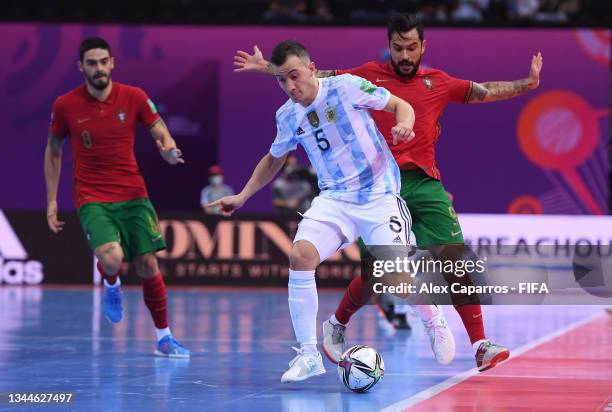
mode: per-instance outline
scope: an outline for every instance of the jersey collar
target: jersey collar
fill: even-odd
[[[116,82],[113,82],[111,92],[107,98],[103,102],[98,100],[88,92],[86,85],[83,86],[83,91],[89,101],[94,103],[112,105],[115,103],[118,95],[120,85]]]
[[[396,79],[402,81],[406,82],[413,79],[407,79],[398,75],[397,74],[394,69],[390,61],[387,61],[384,67],[387,72]],[[421,77],[424,73],[424,69],[423,68],[421,64],[418,69],[417,72],[413,78],[417,77]]]

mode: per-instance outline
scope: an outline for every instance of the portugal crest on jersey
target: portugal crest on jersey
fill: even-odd
[[[312,127],[317,128],[319,127],[320,121],[316,111],[313,110],[308,113],[307,116],[309,122]]]
[[[126,122],[127,117],[126,113],[122,110],[119,110],[118,114],[117,112],[117,118],[119,119],[122,124]]]
[[[434,85],[433,82],[433,80],[428,76],[424,76],[422,79],[423,83],[428,90],[432,90]]]

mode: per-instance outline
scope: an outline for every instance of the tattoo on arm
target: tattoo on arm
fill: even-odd
[[[478,83],[474,82],[472,82],[470,92],[468,97],[466,102],[470,102],[483,101],[488,94],[488,90],[482,85]]]
[[[530,84],[528,80],[525,79],[508,82],[490,82],[480,83],[472,82],[472,87],[467,102],[490,102],[507,99],[523,94],[530,90]]]
[[[60,153],[62,149],[62,147],[64,143],[64,139],[62,138],[58,138],[51,134],[48,134],[48,142],[49,146],[53,153]]]
[[[318,78],[322,78],[335,76],[337,75],[336,70],[317,70],[316,75]]]

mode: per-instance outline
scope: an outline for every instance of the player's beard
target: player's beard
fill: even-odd
[[[419,56],[418,60],[414,63],[409,62],[411,61],[405,60],[401,60],[397,63],[395,63],[392,59],[390,60],[396,74],[401,77],[406,79],[410,79],[414,77],[418,70],[420,65],[421,60],[421,56]],[[411,63],[412,65],[412,69],[407,73],[402,71],[400,67],[403,63]]]
[[[103,90],[107,88],[110,82],[111,76],[110,72],[104,76],[96,78],[97,74],[91,77],[87,76],[86,77],[87,82],[95,89],[98,90]]]

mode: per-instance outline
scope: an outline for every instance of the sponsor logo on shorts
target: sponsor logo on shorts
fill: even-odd
[[[451,235],[452,237],[459,236],[461,233],[460,229],[459,231],[451,231]]]
[[[393,243],[400,244],[402,243],[402,238],[401,240],[400,236],[397,236],[397,237],[393,239]]]
[[[300,127],[298,127],[297,131],[296,129],[296,133],[299,137],[299,135],[302,135],[306,132]]]

